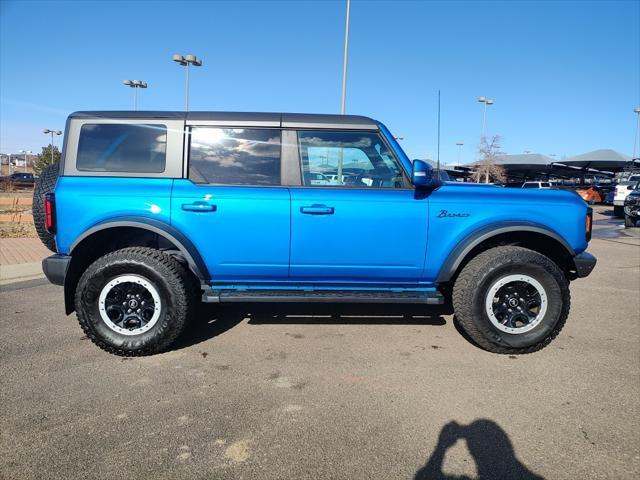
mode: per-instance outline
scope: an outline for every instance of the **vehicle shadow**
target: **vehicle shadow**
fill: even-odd
[[[357,324],[366,325],[421,325],[444,326],[446,322],[442,315],[452,314],[451,306],[438,306],[383,304],[324,304],[306,303],[302,304],[286,303],[257,303],[237,305],[199,304],[190,328],[174,345],[172,350],[177,350],[195,345],[213,338],[224,333],[246,319],[250,325],[276,324],[325,325]]]
[[[444,459],[448,450],[455,445],[458,440],[465,439],[470,454],[474,460],[479,480],[544,480],[542,477],[532,472],[516,458],[512,443],[504,430],[496,423],[487,419],[478,419],[467,425],[462,425],[455,422],[450,422],[443,427],[438,438],[438,444],[424,466],[416,472],[414,480],[471,480],[467,475],[460,476],[445,474],[442,470]]]

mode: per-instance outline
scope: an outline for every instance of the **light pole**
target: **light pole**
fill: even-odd
[[[45,134],[51,134],[51,164],[55,163],[54,162],[54,134],[57,135],[61,135],[62,132],[60,131],[48,129],[44,129],[43,132]]]
[[[125,80],[124,79],[123,84],[130,87],[134,89],[134,111],[137,110],[137,92],[139,88],[143,88],[146,89],[147,87],[147,83],[143,81],[139,80]]]
[[[202,66],[202,60],[194,55],[190,54],[185,56],[178,54],[174,54],[172,58],[174,61],[183,66],[186,66],[186,99],[185,103],[187,113],[189,110],[189,66],[192,65],[196,67]]]
[[[24,167],[23,171],[26,172],[27,168],[27,156],[28,154],[32,154],[32,151],[26,150],[20,150],[19,152],[24,154]]]
[[[456,144],[458,147],[458,154],[457,165],[460,166],[461,160],[461,154],[462,146],[465,144],[462,142],[456,142]]]
[[[637,122],[636,133],[634,139],[634,146],[633,151],[632,160],[636,159],[638,138],[640,137],[640,107],[637,107],[633,109],[637,116]]]
[[[494,104],[494,100],[481,95],[478,99],[479,102],[484,104],[483,115],[482,132],[481,139],[485,137],[486,117],[487,111],[487,107]]]
[[[347,0],[346,18],[345,25],[344,51],[343,62],[343,68],[342,91],[341,110],[341,114],[345,114],[346,110],[346,95],[347,75],[348,53],[349,28],[350,20],[350,0]]]

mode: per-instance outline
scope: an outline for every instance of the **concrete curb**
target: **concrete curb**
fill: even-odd
[[[28,263],[9,265],[0,265],[0,285],[5,285],[44,277],[44,275],[41,262],[34,262],[32,263]]]

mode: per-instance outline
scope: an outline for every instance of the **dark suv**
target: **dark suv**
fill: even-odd
[[[637,226],[640,221],[640,182],[638,182],[629,193],[624,202],[624,209],[625,227],[633,227]]]

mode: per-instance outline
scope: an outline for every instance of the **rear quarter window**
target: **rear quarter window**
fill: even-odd
[[[151,173],[160,173],[165,171],[166,162],[167,126],[158,124],[108,124],[85,124],[81,126],[76,163],[77,171],[98,172]]]

